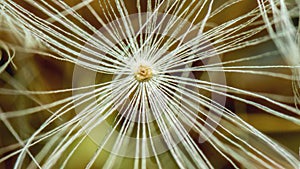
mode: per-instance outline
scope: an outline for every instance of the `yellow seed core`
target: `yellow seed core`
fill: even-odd
[[[146,81],[147,81],[151,79],[153,75],[152,70],[150,67],[142,65],[141,64],[135,74],[136,81],[137,80],[141,82]]]

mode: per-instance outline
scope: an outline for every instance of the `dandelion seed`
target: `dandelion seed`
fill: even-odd
[[[248,1],[232,0],[224,2],[218,0],[188,1],[166,1],[156,0],[152,1],[88,0],[83,1],[42,0],[38,1],[0,0],[1,19],[9,24],[0,26],[0,31],[9,34],[11,38],[1,38],[0,48],[8,53],[8,60],[0,66],[0,106],[2,110],[0,114],[0,167],[9,168],[179,168],[299,168],[299,160],[297,156],[298,149],[286,148],[269,137],[272,133],[268,129],[280,128],[298,133],[300,123],[299,100],[299,42],[297,42],[297,28],[291,21],[291,15],[299,19],[299,6],[295,6],[296,2],[286,2],[282,0],[266,0]],[[254,118],[258,113],[270,121],[275,118],[281,120],[274,125],[267,123],[256,125],[261,118]],[[10,72],[6,70],[13,59],[18,68]]]

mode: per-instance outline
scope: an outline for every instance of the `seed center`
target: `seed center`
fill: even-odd
[[[150,67],[144,65],[140,65],[138,69],[135,73],[135,77],[137,81],[138,80],[140,82],[147,81],[151,79],[153,75],[152,70]]]

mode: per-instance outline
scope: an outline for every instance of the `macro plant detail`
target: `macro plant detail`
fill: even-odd
[[[233,0],[225,1],[217,0],[185,1],[167,0],[124,1],[118,0],[79,0],[73,1],[51,0],[24,1],[19,0],[0,0],[1,26],[0,109],[0,128],[1,132],[0,145],[0,168],[251,168],[299,168],[298,153],[300,125],[299,94],[300,49],[299,42],[299,3],[295,1],[271,0]],[[290,135],[276,138],[276,134],[285,132]],[[290,139],[290,144],[286,143],[283,139]]]

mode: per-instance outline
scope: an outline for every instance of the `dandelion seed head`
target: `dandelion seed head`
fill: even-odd
[[[142,56],[136,56],[128,63],[127,64],[131,66],[132,74],[133,74],[135,79],[139,82],[144,82],[148,81],[152,78],[155,73],[154,66],[153,68],[153,63],[152,63],[148,60],[145,58],[140,57]]]
[[[137,81],[142,82],[147,81],[151,79],[153,75],[152,69],[149,67],[145,65],[141,65],[137,68],[139,69],[135,72],[135,77]]]

